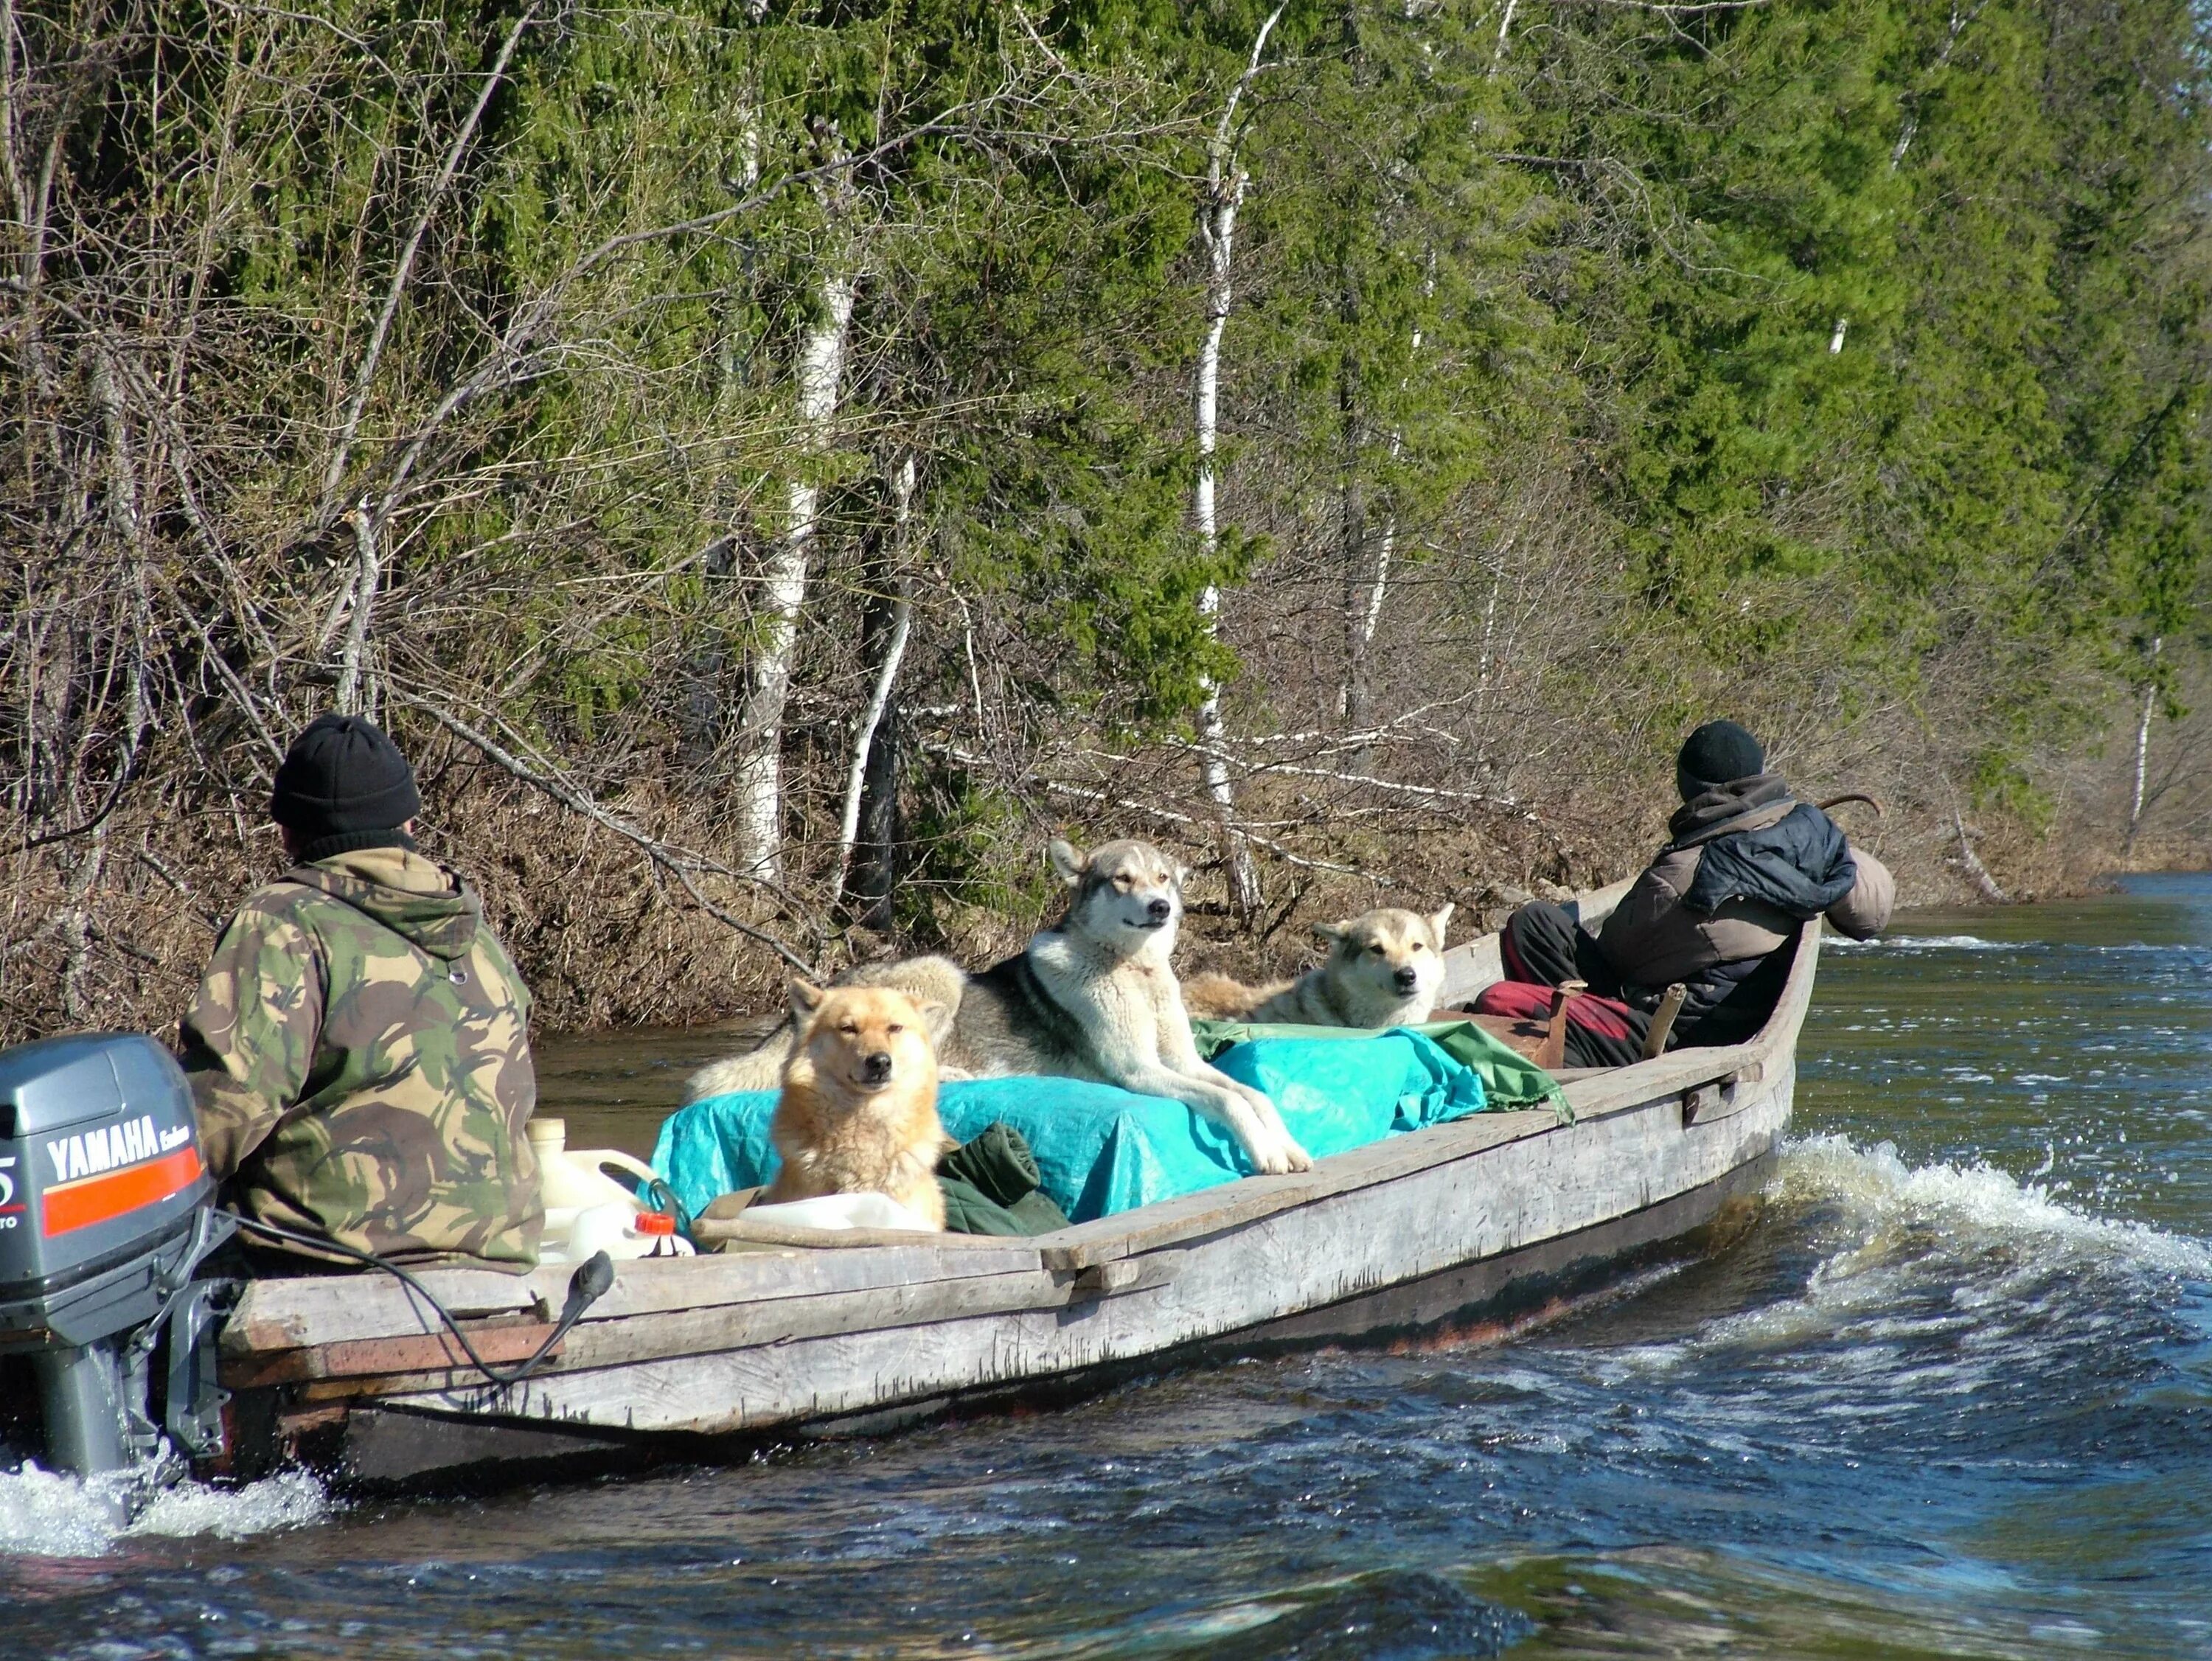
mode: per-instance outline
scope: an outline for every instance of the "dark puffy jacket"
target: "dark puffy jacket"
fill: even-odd
[[[1750,1035],[1771,1011],[1787,965],[1776,955],[1805,920],[1819,915],[1850,938],[1868,938],[1886,925],[1894,905],[1894,880],[1874,856],[1850,846],[1842,832],[1819,809],[1794,800],[1779,775],[1761,774],[1706,793],[1682,807],[1669,822],[1672,837],[1601,926],[1599,944],[1622,983],[1620,997],[1637,1007],[1654,1008],[1668,984],[1680,981],[1689,992],[1677,1024],[1678,1042],[1729,1043]]]

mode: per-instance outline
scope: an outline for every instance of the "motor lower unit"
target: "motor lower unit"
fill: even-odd
[[[144,1035],[88,1034],[50,1040],[0,1052],[0,1362],[24,1362],[34,1379],[46,1464],[86,1475],[124,1467],[155,1453],[164,1434],[185,1454],[202,1458],[221,1452],[223,1430],[213,1352],[225,1285],[193,1278],[202,1260],[236,1225],[213,1208],[215,1187],[201,1156],[189,1084],[170,1053]],[[27,1367],[10,1364],[0,1379],[22,1380]]]

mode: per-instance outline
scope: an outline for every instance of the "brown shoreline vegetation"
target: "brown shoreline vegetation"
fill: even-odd
[[[0,937],[0,1040],[173,1022],[228,912],[282,865],[265,801],[283,743],[326,706],[371,714],[418,764],[428,851],[471,876],[535,994],[541,1030],[713,1021],[775,1004],[787,974],[925,949],[988,963],[1053,912],[1044,840],[1147,837],[1194,866],[1186,967],[1285,974],[1310,961],[1310,924],[1397,902],[1492,928],[1516,899],[1626,876],[1662,840],[1674,744],[1699,718],[1743,720],[1806,798],[1869,791],[1836,816],[1897,870],[1908,903],[2077,893],[2114,869],[2212,864],[2212,718],[2204,715],[2212,52],[2185,0],[1651,5],[332,5],[314,15],[177,0],[0,0],[0,756],[11,815]]]
[[[1308,926],[1385,903],[1429,908],[1453,900],[1469,932],[1496,926],[1520,897],[1595,885],[1632,873],[1665,834],[1664,757],[1620,763],[1643,788],[1531,798],[1541,828],[1516,814],[1449,818],[1400,809],[1382,793],[1346,785],[1333,805],[1354,827],[1310,824],[1287,844],[1304,858],[1353,868],[1364,875],[1261,861],[1266,911],[1249,927],[1231,914],[1217,846],[1189,827],[1135,811],[1076,821],[1050,815],[1048,797],[1033,819],[1010,826],[997,852],[1003,900],[989,905],[939,900],[925,924],[879,933],[857,924],[786,936],[826,971],[890,955],[943,949],[978,967],[1018,947],[1054,911],[1038,850],[1048,834],[1146,834],[1195,866],[1181,966],[1262,976],[1292,973],[1314,961]],[[427,850],[469,874],[532,988],[541,1031],[699,1024],[781,1007],[786,965],[701,906],[635,845],[485,764],[457,743],[401,725],[422,762]],[[163,1029],[186,1002],[220,924],[251,888],[283,869],[273,831],[258,822],[259,798],[249,791],[189,817],[112,814],[105,836],[64,856],[15,857],[10,876],[11,924],[5,1004],[11,1042],[84,1028]],[[2013,899],[2054,898],[2087,891],[2117,869],[2117,821],[2083,815],[2041,832],[1996,819],[1977,843]],[[1956,865],[1955,837],[1939,810],[1899,779],[1888,784],[1884,820],[1854,804],[1836,810],[1851,834],[1893,864],[1910,904],[1971,903],[1981,898]],[[716,847],[713,810],[641,790],[605,798],[606,805],[680,847]],[[2145,840],[2126,870],[2201,869],[2212,864],[2203,840]],[[1194,818],[1204,798],[1174,757],[1154,757],[1155,801]],[[788,924],[739,886],[709,878],[704,892],[771,931]],[[1869,769],[1833,763],[1810,772],[1790,768],[1804,795],[1866,785]],[[1286,791],[1286,816],[1315,817],[1312,803]]]

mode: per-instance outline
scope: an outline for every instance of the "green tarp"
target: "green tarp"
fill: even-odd
[[[1214,1064],[1274,1099],[1293,1135],[1317,1158],[1478,1112],[1561,1101],[1550,1076],[1466,1022],[1438,1027],[1433,1034],[1399,1028],[1382,1034],[1326,1028],[1279,1037],[1279,1029],[1249,1028],[1243,1042],[1224,1039],[1214,1023],[1205,1023]],[[1063,1077],[947,1082],[940,1089],[939,1112],[951,1136],[965,1143],[1000,1122],[1018,1132],[1034,1154],[1043,1193],[1078,1223],[1233,1181],[1252,1169],[1231,1134],[1181,1103]],[[694,1214],[720,1194],[772,1181],[779,1161],[768,1138],[775,1092],[720,1095],[690,1104],[664,1123],[653,1163]]]
[[[936,1173],[946,1209],[946,1228],[950,1232],[1007,1236],[1027,1236],[1049,1233],[1067,1226],[1070,1221],[1042,1191],[1041,1170],[1024,1137],[1006,1124],[994,1121],[974,1139],[946,1154],[939,1161]]]

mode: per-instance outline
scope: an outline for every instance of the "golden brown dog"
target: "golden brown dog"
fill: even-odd
[[[882,1192],[943,1228],[945,1210],[933,1172],[939,1156],[951,1146],[937,1112],[939,1074],[927,1023],[942,1014],[891,988],[854,986],[824,989],[795,980],[790,996],[799,1033],[784,1071],[781,1097],[771,1123],[771,1138],[782,1161],[781,1170],[761,1203],[774,1203],[838,1193]]]

